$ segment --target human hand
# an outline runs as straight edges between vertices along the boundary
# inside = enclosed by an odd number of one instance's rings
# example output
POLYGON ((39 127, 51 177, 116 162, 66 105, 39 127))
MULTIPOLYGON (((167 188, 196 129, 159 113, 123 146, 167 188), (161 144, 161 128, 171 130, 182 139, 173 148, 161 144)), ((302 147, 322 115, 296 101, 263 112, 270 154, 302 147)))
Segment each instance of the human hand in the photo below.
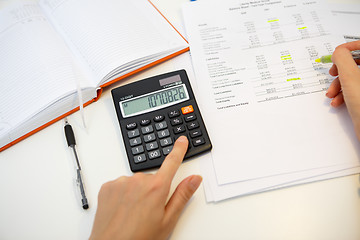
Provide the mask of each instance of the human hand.
POLYGON ((360 61, 354 61, 350 51, 359 50, 360 48, 360 41, 356 41, 343 44, 337 47, 332 56, 333 64, 329 72, 332 76, 338 76, 333 81, 328 90, 326 94, 327 97, 332 98, 331 104, 333 107, 337 107, 341 105, 345 102, 349 113, 352 119, 354 125, 355 131, 359 140, 360 140, 360 70, 357 65, 360 61))
POLYGON ((172 151, 166 158, 157 173, 153 175, 151 174, 137 173, 130 177, 121 177, 113 181, 105 183, 101 188, 98 197, 98 206, 90 239, 127 239, 131 240, 144 239, 166 239, 172 232, 184 207, 199 186, 202 180, 200 176, 194 175, 187 177, 179 184, 167 203, 167 198, 169 193, 172 180, 183 159, 188 146, 188 139, 182 135, 175 143, 172 151))

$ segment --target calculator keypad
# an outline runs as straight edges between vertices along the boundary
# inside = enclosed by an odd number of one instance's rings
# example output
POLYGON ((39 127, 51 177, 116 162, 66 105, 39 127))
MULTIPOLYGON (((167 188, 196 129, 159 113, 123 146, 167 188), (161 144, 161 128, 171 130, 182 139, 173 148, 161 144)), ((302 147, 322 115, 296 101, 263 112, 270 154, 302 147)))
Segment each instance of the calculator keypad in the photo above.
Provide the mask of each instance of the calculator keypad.
POLYGON ((142 119, 137 122, 131 122, 126 125, 128 140, 129 144, 131 147, 131 152, 134 163, 141 164, 148 161, 152 161, 161 157, 165 157, 170 153, 177 138, 182 135, 186 135, 189 139, 189 149, 200 146, 206 143, 206 141, 201 130, 200 124, 195 113, 192 104, 181 108, 168 110, 166 114, 155 115, 152 119, 146 118, 142 119))
POLYGON ((178 70, 176 71, 167 73, 152 77, 122 86, 111 90, 114 105, 119 122, 122 135, 130 168, 134 172, 160 167, 166 157, 171 151, 177 138, 183 135, 187 137, 189 141, 188 149, 184 157, 186 159, 211 150, 212 145, 198 106, 189 80, 185 70, 178 70))

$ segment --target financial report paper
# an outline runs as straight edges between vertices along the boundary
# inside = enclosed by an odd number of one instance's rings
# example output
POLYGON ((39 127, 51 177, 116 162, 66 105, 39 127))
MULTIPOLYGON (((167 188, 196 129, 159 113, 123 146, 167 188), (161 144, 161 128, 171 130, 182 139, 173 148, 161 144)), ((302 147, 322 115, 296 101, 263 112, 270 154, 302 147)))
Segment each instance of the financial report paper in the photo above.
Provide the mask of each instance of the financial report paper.
POLYGON ((184 19, 199 91, 199 97, 204 104, 202 110, 213 144, 212 157, 218 185, 314 169, 343 165, 357 167, 359 163, 358 143, 345 107, 338 109, 331 109, 325 95, 326 90, 333 79, 327 72, 331 64, 324 65, 313 61, 321 56, 331 54, 336 46, 344 41, 342 35, 334 35, 331 24, 331 14, 321 1, 222 1, 198 2, 186 5, 184 9, 184 19))

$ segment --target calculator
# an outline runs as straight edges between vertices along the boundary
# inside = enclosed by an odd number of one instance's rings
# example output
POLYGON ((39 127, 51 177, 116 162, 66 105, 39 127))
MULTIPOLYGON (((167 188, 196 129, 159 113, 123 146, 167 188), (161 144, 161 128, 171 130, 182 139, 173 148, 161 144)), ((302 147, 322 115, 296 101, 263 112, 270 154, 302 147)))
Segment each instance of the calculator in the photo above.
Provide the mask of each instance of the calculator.
POLYGON ((212 146, 187 75, 185 70, 180 70, 152 77, 123 86, 116 88, 111 91, 130 167, 133 172, 159 167, 162 163, 167 155, 170 153, 177 138, 183 135, 187 136, 189 144, 185 159, 187 159, 201 153, 211 150, 212 146))

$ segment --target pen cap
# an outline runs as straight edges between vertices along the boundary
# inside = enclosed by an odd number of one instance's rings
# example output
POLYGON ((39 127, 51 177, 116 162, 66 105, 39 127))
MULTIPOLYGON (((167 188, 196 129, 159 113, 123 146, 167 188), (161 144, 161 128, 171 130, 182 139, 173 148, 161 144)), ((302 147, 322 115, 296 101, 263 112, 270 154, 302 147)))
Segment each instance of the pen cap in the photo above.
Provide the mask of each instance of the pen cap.
POLYGON ((73 130, 71 126, 72 125, 65 125, 64 128, 67 142, 69 147, 72 146, 74 146, 76 144, 73 130))
POLYGON ((320 59, 322 63, 331 63, 332 62, 331 57, 333 56, 329 55, 325 55, 327 56, 322 56, 320 59))
POLYGON ((88 209, 89 207, 88 203, 86 198, 84 199, 82 199, 82 203, 83 209, 88 209))

